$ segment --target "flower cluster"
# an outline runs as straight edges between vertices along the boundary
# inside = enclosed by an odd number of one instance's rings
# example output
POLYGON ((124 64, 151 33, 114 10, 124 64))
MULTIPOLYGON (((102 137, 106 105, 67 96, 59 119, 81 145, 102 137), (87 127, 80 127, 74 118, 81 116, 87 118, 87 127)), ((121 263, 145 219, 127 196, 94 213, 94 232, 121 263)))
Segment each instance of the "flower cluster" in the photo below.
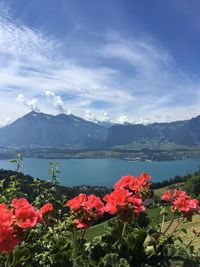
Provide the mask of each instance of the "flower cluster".
POLYGON ((132 214, 137 214, 143 211, 145 208, 143 204, 143 199, 145 199, 148 195, 150 191, 149 188, 151 184, 147 181, 151 178, 150 177, 147 173, 142 173, 140 176, 136 177, 130 175, 128 176, 123 176, 114 186, 115 190, 112 193, 108 194, 104 197, 104 201, 107 203, 106 206, 106 211, 113 215, 118 214, 125 218, 132 214))
POLYGON ((104 213, 105 209, 104 205, 100 198, 92 194, 88 196, 85 195, 87 194, 79 194, 78 196, 68 201, 67 200, 66 206, 70 207, 73 215, 75 215, 76 219, 75 218, 74 222, 77 228, 81 229, 82 228, 86 228, 93 224, 95 220, 99 219, 104 213))
POLYGON ((148 195, 150 191, 149 189, 152 183, 149 183, 148 180, 152 177, 147 174, 147 173, 143 173, 136 177, 135 177, 131 175, 127 176, 123 176, 114 186, 115 190, 119 190, 126 189, 133 193, 134 193, 134 195, 140 198, 146 198, 148 195))
POLYGON ((199 203, 200 202, 196 199, 193 199, 189 196, 184 191, 175 189, 173 193, 173 195, 170 190, 166 191, 164 195, 162 196, 162 200, 166 201, 171 203, 171 208, 172 212, 178 211, 184 213, 194 213, 200 210, 199 203))
POLYGON ((24 237, 24 229, 28 229, 34 227, 38 223, 44 223, 43 216, 44 214, 49 212, 53 210, 52 204, 49 203, 44 205, 39 211, 34 208, 24 197, 19 199, 13 199, 11 203, 11 208, 9 209, 5 203, 0 204, 0 252, 11 252, 14 248, 16 246, 21 242, 24 237))
POLYGON ((104 197, 104 201, 107 202, 106 207, 106 211, 113 215, 117 213, 123 213, 123 214, 127 211, 132 210, 133 213, 139 213, 143 211, 145 209, 142 203, 142 199, 135 196, 134 195, 134 194, 125 189, 120 189, 122 190, 116 190, 112 192, 104 197))
POLYGON ((49 214, 53 209, 53 205, 50 203, 46 203, 45 205, 41 207, 39 211, 37 211, 38 220, 37 221, 38 223, 43 224, 44 222, 44 214, 49 214))
POLYGON ((151 178, 147 173, 142 173, 139 177, 129 176, 125 176, 120 179, 114 186, 115 190, 109 194, 105 195, 103 199, 106 203, 105 207, 103 203, 100 198, 93 195, 86 196, 86 194, 80 194, 76 197, 70 200, 66 204, 66 206, 70 207, 75 218, 74 222, 77 228, 86 228, 89 226, 106 212, 110 213, 112 215, 119 214, 127 217, 131 214, 137 214, 143 211, 145 208, 143 204, 143 200, 147 197, 150 191, 149 187, 152 184, 147 181, 151 178))
MULTIPOLYGON (((145 210, 143 200, 149 196, 151 192, 150 188, 151 182, 149 182, 150 177, 147 173, 143 173, 137 177, 131 176, 123 176, 114 186, 114 191, 104 196, 103 201, 98 197, 92 194, 88 196, 85 194, 80 194, 72 199, 67 201, 66 205, 71 209, 70 225, 75 225, 77 229, 84 229, 90 226, 107 212, 113 215, 118 215, 117 218, 118 222, 123 222, 125 226, 127 222, 131 222, 133 218, 137 217, 136 215, 145 210)), ((47 203, 38 210, 24 198, 16 198, 11 201, 9 208, 5 203, 0 204, 0 252, 6 252, 10 253, 22 240, 26 240, 30 229, 36 226, 36 224, 43 224, 45 219, 45 214, 49 214, 53 209, 52 203, 47 203)), ((178 211, 182 216, 183 220, 187 217, 189 219, 192 215, 200 210, 199 201, 190 197, 183 190, 175 190, 172 194, 169 189, 162 197, 161 199, 170 203, 172 212, 178 211)), ((125 231, 123 227, 122 235, 125 231)), ((86 231, 82 231, 83 234, 86 231)))

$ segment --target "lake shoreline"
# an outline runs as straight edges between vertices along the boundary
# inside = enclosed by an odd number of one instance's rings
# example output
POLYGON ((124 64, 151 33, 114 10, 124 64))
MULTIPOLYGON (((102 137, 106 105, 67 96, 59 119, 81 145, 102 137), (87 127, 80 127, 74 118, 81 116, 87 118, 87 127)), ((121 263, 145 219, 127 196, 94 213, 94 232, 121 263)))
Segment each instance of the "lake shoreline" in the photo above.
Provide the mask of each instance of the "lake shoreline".
MULTIPOLYGON (((179 158, 170 158, 166 160, 167 159, 153 159, 155 160, 147 159, 138 159, 130 158, 112 157, 113 156, 109 157, 108 156, 102 157, 65 157, 51 157, 45 156, 47 157, 42 157, 36 156, 38 157, 31 156, 27 157, 22 155, 24 159, 32 159, 30 158, 39 159, 45 159, 53 161, 54 160, 71 160, 78 159, 76 160, 87 159, 116 159, 131 162, 150 162, 148 163, 155 162, 161 162, 183 160, 200 160, 200 157, 189 158, 185 157, 179 158)), ((10 160, 16 158, 17 153, 16 155, 13 155, 13 157, 0 157, 0 160, 10 160)))
POLYGON ((183 149, 167 150, 159 149, 161 150, 153 149, 135 149, 131 150, 123 149, 98 150, 93 150, 79 149, 73 150, 62 148, 64 149, 56 148, 49 148, 27 149, 16 149, 14 150, 10 149, 0 148, 0 160, 6 159, 15 158, 18 153, 22 154, 22 158, 31 158, 56 160, 57 159, 117 159, 135 162, 141 162, 164 161, 172 161, 186 159, 192 159, 190 160, 200 159, 200 148, 183 149))

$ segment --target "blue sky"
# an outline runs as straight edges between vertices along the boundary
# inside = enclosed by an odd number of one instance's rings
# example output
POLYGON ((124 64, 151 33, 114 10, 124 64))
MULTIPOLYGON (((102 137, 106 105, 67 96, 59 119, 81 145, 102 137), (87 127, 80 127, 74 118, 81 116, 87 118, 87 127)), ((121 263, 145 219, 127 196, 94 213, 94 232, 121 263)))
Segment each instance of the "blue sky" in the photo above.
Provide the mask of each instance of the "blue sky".
POLYGON ((0 0, 0 124, 4 125, 10 122, 32 110, 55 114, 61 113, 72 114, 94 121, 100 120, 118 122, 144 123, 172 121, 186 119, 197 116, 200 112, 200 2, 196 0, 189 1, 183 0, 149 1, 139 0, 14 0, 0 0))

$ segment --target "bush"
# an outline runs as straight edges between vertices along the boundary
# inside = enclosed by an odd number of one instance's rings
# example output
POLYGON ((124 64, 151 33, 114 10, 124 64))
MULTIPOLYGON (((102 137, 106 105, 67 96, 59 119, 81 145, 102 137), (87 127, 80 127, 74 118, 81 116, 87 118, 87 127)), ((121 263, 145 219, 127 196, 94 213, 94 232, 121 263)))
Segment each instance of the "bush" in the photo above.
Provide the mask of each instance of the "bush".
MULTIPOLYGON (((0 207, 0 266, 11 267, 42 267, 46 266, 75 267, 108 267, 177 266, 200 266, 200 252, 193 248, 191 240, 188 244, 184 244, 183 240, 175 234, 184 221, 192 219, 193 215, 199 212, 199 201, 190 197, 185 192, 180 190, 168 191, 162 196, 162 200, 168 203, 171 207, 171 222, 166 222, 167 211, 162 209, 160 215, 163 223, 152 226, 145 212, 144 201, 152 196, 148 174, 144 173, 137 177, 124 176, 116 183, 112 192, 107 194, 101 199, 93 194, 87 195, 82 193, 66 202, 65 197, 55 194, 55 187, 50 188, 40 187, 40 181, 34 181, 34 192, 38 194, 34 200, 27 200, 28 196, 21 192, 21 185, 16 174, 6 184, 3 180, 1 184, 0 207), (106 233, 90 242, 85 239, 85 231, 103 217, 105 213, 114 217, 109 221, 106 233)), ((194 238, 199 238, 200 234, 199 229, 193 229, 194 238)))
POLYGON ((200 199, 200 169, 199 171, 193 174, 188 176, 186 182, 184 186, 184 190, 189 194, 192 196, 197 198, 200 199))

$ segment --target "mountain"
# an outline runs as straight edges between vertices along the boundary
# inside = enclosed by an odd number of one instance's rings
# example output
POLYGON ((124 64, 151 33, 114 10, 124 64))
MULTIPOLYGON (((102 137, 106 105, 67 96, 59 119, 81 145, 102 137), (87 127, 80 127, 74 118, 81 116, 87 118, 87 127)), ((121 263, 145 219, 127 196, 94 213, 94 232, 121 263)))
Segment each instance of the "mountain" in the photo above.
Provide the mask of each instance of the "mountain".
POLYGON ((62 114, 55 116, 42 113, 31 112, 18 119, 14 122, 0 129, 0 147, 22 147, 26 148, 49 147, 63 147, 68 148, 93 149, 128 148, 146 148, 150 149, 157 148, 161 149, 162 145, 176 147, 173 145, 184 146, 196 146, 200 145, 200 116, 188 120, 165 123, 155 123, 148 125, 137 124, 111 125, 104 125, 85 120, 77 116, 62 114))
POLYGON ((157 145, 165 143, 172 144, 193 146, 200 145, 200 116, 197 117, 190 120, 179 121, 167 123, 155 123, 148 125, 142 125, 138 124, 134 125, 129 124, 127 125, 114 125, 110 127, 108 131, 108 135, 104 142, 106 147, 113 147, 126 145, 127 148, 135 145, 139 143, 142 144, 152 144, 152 143, 157 145))
POLYGON ((109 128, 108 135, 104 142, 106 146, 112 146, 119 145, 128 144, 141 139, 142 138, 153 138, 156 133, 157 132, 152 129, 147 129, 147 127, 145 125, 139 124, 134 125, 128 124, 124 125, 114 125, 109 128))
POLYGON ((38 113, 33 111, 18 119, 14 122, 0 129, 0 146, 19 147, 47 147, 62 146, 80 148, 88 147, 91 142, 91 145, 102 142, 105 137, 107 133, 107 129, 95 123, 87 121, 81 118, 77 117, 73 115, 68 115, 62 114, 55 116, 42 113, 38 113))

